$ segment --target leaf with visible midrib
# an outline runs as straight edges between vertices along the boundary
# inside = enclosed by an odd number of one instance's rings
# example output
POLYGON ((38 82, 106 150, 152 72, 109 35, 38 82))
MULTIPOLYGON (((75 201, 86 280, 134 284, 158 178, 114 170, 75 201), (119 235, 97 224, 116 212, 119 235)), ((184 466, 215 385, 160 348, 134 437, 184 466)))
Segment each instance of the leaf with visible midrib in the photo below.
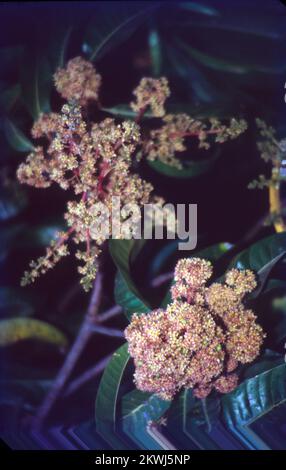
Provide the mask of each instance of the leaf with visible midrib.
POLYGON ((254 299, 258 297, 262 292, 264 288, 271 273, 274 269, 283 259, 286 255, 286 250, 279 255, 277 256, 272 260, 270 261, 258 271, 257 275, 258 277, 258 287, 249 295, 248 299, 254 299))
POLYGON ((245 381, 232 392, 226 395, 222 399, 223 410, 225 418, 228 424, 232 426, 239 425, 243 425, 254 421, 261 417, 275 407, 286 401, 286 364, 283 364, 245 381))
POLYGON ((102 57, 113 45, 117 46, 123 41, 129 38, 132 34, 157 6, 157 4, 149 5, 147 6, 140 3, 139 5, 134 2, 134 4, 128 2, 125 4, 120 3, 119 5, 113 4, 111 6, 107 4, 98 6, 96 15, 90 24, 86 34, 85 42, 90 50, 90 60, 93 61, 102 57))
POLYGON ((23 133, 11 120, 5 118, 4 123, 4 127, 5 135, 11 147, 20 152, 24 152, 33 151, 34 147, 32 143, 23 133))
POLYGON ((148 425, 152 422, 158 422, 159 419, 163 417, 165 413, 171 405, 171 401, 163 400, 155 394, 143 392, 136 389, 123 397, 122 402, 122 420, 121 425, 123 430, 131 440, 137 444, 139 448, 156 450, 157 449, 161 449, 161 445, 158 441, 154 441, 154 438, 148 433, 148 425))
POLYGON ((27 58, 27 62, 25 67, 22 72, 22 79, 23 101, 34 120, 37 120, 41 113, 45 113, 50 111, 50 95, 53 82, 50 64, 46 57, 33 57, 31 54, 31 57, 27 58))
POLYGON ((100 383, 96 399, 95 409, 96 427, 98 433, 115 449, 120 450, 128 449, 127 444, 118 436, 115 428, 116 422, 116 416, 118 396, 119 390, 124 372, 128 363, 130 357, 128 351, 128 345, 126 343, 115 352, 105 370, 100 383))
POLYGON ((228 268, 249 269, 258 272, 266 265, 274 260, 278 256, 283 254, 286 250, 286 233, 280 233, 264 238, 255 243, 248 248, 244 250, 235 257, 231 262, 228 268))

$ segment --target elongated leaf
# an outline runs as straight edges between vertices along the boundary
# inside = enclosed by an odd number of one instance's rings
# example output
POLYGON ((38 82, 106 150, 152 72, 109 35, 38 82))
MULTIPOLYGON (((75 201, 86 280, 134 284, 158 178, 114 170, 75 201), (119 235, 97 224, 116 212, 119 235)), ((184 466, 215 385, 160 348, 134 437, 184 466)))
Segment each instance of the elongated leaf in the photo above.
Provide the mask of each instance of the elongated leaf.
POLYGON ((65 65, 68 46, 72 32, 72 25, 68 25, 64 26, 60 24, 56 31, 53 31, 53 37, 49 44, 48 54, 51 59, 51 62, 53 71, 54 73, 56 69, 65 65))
POLYGON ((242 372, 243 379, 247 379, 252 378, 262 373, 270 370, 277 366, 281 365, 285 362, 283 355, 280 354, 271 350, 266 349, 264 352, 254 363, 245 365, 242 372))
POLYGON ((177 178, 191 178, 199 176, 205 173, 211 169, 221 153, 220 149, 218 149, 210 158, 201 160, 193 161, 188 161, 184 164, 184 168, 180 169, 170 165, 164 163, 159 160, 155 160, 153 161, 147 160, 151 168, 160 173, 170 177, 177 178))
POLYGON ((239 425, 244 425, 257 420, 276 406, 286 401, 286 364, 283 364, 245 381, 232 392, 226 395, 222 399, 223 410, 225 418, 228 424, 232 426, 239 425))
POLYGON ((4 129, 6 137, 10 145, 16 150, 20 152, 26 152, 33 151, 34 147, 32 143, 23 133, 11 120, 5 118, 4 123, 4 129))
POLYGON ((258 271, 257 275, 258 277, 258 286, 249 296, 250 299, 254 299, 258 297, 258 295, 260 295, 263 290, 272 271, 277 265, 286 255, 286 251, 285 251, 270 261, 258 271))
POLYGON ((219 15, 219 11, 211 6, 206 2, 207 3, 195 2, 180 2, 179 4, 180 8, 184 9, 185 10, 202 14, 208 16, 215 16, 219 15))
POLYGON ((194 405, 195 401, 191 389, 184 389, 176 396, 172 403, 168 412, 167 423, 167 427, 168 431, 180 444, 181 448, 186 448, 190 449, 194 448, 190 439, 189 438, 187 430, 188 413, 194 405))
POLYGON ((190 420, 198 425, 209 426, 215 422, 216 422, 220 412, 220 401, 217 396, 210 396, 205 399, 205 404, 203 405, 201 400, 194 397, 191 389, 186 389, 180 392, 179 396, 175 398, 168 414, 168 420, 170 420, 171 424, 180 427, 184 433, 186 429, 187 420, 190 420))
POLYGON ((122 421, 121 425, 123 430, 128 436, 133 441, 141 448, 151 450, 159 450, 163 447, 149 434, 147 429, 151 422, 158 422, 163 417, 165 413, 171 405, 170 401, 163 400, 154 394, 146 393, 134 389, 133 391, 124 396, 122 402, 122 421))
POLYGON ((158 4, 149 5, 135 2, 133 3, 118 4, 113 2, 109 4, 99 4, 94 18, 90 23, 84 40, 83 51, 88 52, 91 60, 97 60, 104 56, 109 50, 128 39, 136 30, 152 13, 158 4))
POLYGON ((151 59, 152 67, 152 71, 154 76, 160 76, 161 72, 162 64, 162 47, 159 33, 158 32, 155 28, 152 28, 150 32, 148 37, 149 47, 151 59))
POLYGON ((10 86, 2 91, 1 89, 0 104, 0 109, 6 112, 10 110, 18 99, 20 95, 21 89, 20 85, 18 84, 14 84, 16 85, 10 86))
MULTIPOLYGON (((187 103, 172 103, 167 105, 167 109, 168 113, 176 114, 177 113, 186 113, 191 114, 194 118, 201 119, 216 116, 223 118, 229 118, 232 116, 226 113, 224 109, 217 107, 204 105, 200 106, 194 106, 187 103)), ((119 104, 110 108, 102 107, 101 110, 118 117, 134 119, 136 117, 137 113, 132 110, 128 104, 119 104)), ((155 119, 151 111, 147 109, 142 118, 143 119, 155 119)))
MULTIPOLYGON (((133 111, 128 104, 119 104, 119 105, 109 108, 101 108, 101 110, 118 117, 126 118, 135 119, 137 115, 137 112, 133 111)), ((152 118, 153 116, 151 112, 147 110, 144 114, 143 118, 142 119, 152 118)))
POLYGON ((278 256, 282 254, 286 251, 286 233, 279 233, 263 239, 255 243, 248 248, 244 250, 235 257, 231 262, 229 268, 235 267, 239 269, 249 269, 253 270, 257 272, 271 262, 278 256))
POLYGON ((178 38, 175 42, 179 48, 188 53, 191 57, 204 66, 208 67, 215 70, 226 72, 234 74, 241 75, 254 72, 258 72, 267 74, 276 73, 282 73, 285 69, 285 64, 280 65, 275 67, 265 66, 257 64, 253 65, 250 63, 240 63, 234 62, 213 56, 199 50, 185 43, 178 38))
POLYGON ((133 290, 130 290, 130 287, 121 274, 118 272, 116 276, 115 283, 115 289, 114 294, 116 303, 124 308, 124 312, 129 320, 130 320, 134 313, 147 313, 150 309, 142 299, 135 294, 133 290))
POLYGON ((212 425, 216 423, 220 414, 221 408, 220 404, 221 406, 220 399, 216 396, 212 397, 208 397, 204 399, 197 399, 194 405, 191 409, 190 414, 190 419, 194 420, 198 426, 205 426, 207 431, 210 432, 212 425))
POLYGON ((128 346, 126 342, 114 354, 106 368, 100 383, 97 395, 95 407, 95 411, 96 427, 97 431, 111 447, 117 450, 125 450, 129 448, 128 444, 120 437, 116 430, 118 395, 123 375, 129 360, 128 346))
POLYGON ((23 101, 34 120, 38 119, 41 113, 45 113, 50 111, 50 96, 51 88, 53 83, 51 67, 46 57, 42 56, 42 57, 30 55, 32 56, 27 58, 27 62, 23 70, 21 79, 23 94, 23 101))
POLYGON ((60 347, 67 347, 67 340, 64 334, 59 331, 56 327, 45 322, 33 319, 23 318, 12 318, 14 319, 0 320, 0 346, 7 346, 18 342, 18 341, 30 339, 35 339, 53 344, 60 347))
POLYGON ((188 414, 194 405, 195 403, 195 399, 193 396, 191 389, 184 389, 177 395, 173 401, 168 414, 168 420, 171 426, 176 426, 181 428, 183 432, 185 432, 186 422, 188 414))
POLYGON ((203 73, 193 59, 192 59, 184 52, 170 42, 167 47, 167 54, 172 65, 173 71, 186 82, 188 89, 192 90, 192 94, 197 98, 193 101, 198 101, 201 103, 209 104, 213 102, 218 102, 222 103, 223 97, 218 92, 215 86, 213 86, 208 78, 203 73))
POLYGON ((123 307, 126 314, 129 319, 133 313, 145 313, 151 310, 150 308, 144 300, 138 290, 133 281, 130 273, 132 253, 135 248, 136 244, 135 240, 110 240, 109 247, 112 257, 118 269, 115 285, 115 298, 117 303, 123 307))
POLYGON ((216 396, 208 397, 208 402, 204 408, 202 406, 202 401, 197 399, 194 397, 191 389, 185 389, 173 401, 167 416, 167 427, 168 431, 176 440, 180 444, 180 448, 194 449, 198 449, 198 441, 204 448, 213 449, 217 448, 212 440, 208 437, 209 426, 216 422, 220 411, 220 401, 216 396))

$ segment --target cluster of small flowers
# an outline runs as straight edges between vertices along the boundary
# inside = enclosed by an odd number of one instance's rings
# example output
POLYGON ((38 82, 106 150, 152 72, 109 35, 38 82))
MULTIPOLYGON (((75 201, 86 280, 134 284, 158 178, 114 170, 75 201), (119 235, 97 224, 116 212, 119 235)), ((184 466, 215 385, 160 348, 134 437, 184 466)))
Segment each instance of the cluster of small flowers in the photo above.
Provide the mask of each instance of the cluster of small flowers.
MULTIPOLYGON (((113 196, 120 196, 122 204, 130 203, 143 204, 153 202, 153 187, 132 171, 133 160, 136 161, 135 151, 152 159, 158 158, 181 168, 181 164, 174 154, 185 149, 184 138, 190 135, 198 136, 200 147, 208 148, 207 136, 214 133, 217 143, 236 137, 246 128, 245 122, 232 119, 229 127, 222 125, 217 119, 210 119, 210 127, 184 114, 175 115, 165 115, 164 103, 170 93, 167 79, 163 77, 158 79, 143 78, 134 92, 135 100, 131 106, 138 114, 135 122, 127 120, 117 124, 114 119, 107 118, 98 123, 88 121, 89 102, 98 102, 101 79, 91 63, 80 57, 76 57, 68 62, 65 68, 58 69, 54 76, 55 85, 58 92, 68 102, 63 105, 60 113, 42 114, 32 127, 32 137, 42 143, 45 138, 48 143, 46 150, 42 145, 37 145, 34 150, 19 167, 17 173, 19 181, 39 188, 47 188, 56 182, 62 189, 74 191, 75 196, 81 196, 80 200, 69 201, 65 218, 69 227, 68 233, 75 243, 86 243, 86 256, 80 250, 77 257, 86 264, 79 269, 83 275, 82 282, 85 289, 90 289, 92 282, 92 277, 96 270, 92 265, 91 258, 93 252, 96 265, 102 243, 108 237, 94 238, 92 227, 96 217, 93 209, 96 202, 103 202, 110 211, 113 196), (164 117, 162 129, 153 130, 146 138, 141 137, 139 122, 148 107, 153 117, 164 117)), ((58 258, 51 256, 49 249, 57 249, 62 242, 60 237, 53 246, 49 248, 46 256, 31 264, 32 275, 25 274, 23 283, 33 282, 38 273, 43 272, 42 266, 48 258, 50 267, 58 258)))
POLYGON ((98 100, 98 93, 101 83, 101 76, 97 74, 92 64, 80 57, 76 57, 68 62, 67 67, 58 69, 54 77, 56 87, 61 96, 68 101, 76 100, 81 106, 85 106, 89 100, 98 100))
POLYGON ((237 120, 233 118, 230 121, 229 126, 224 125, 217 118, 210 118, 208 125, 202 121, 191 117, 183 113, 181 114, 168 114, 163 117, 163 126, 150 132, 150 140, 147 141, 144 149, 148 159, 152 161, 157 159, 168 165, 181 169, 183 168, 183 163, 175 156, 176 152, 182 152, 187 149, 185 141, 187 137, 196 137, 199 142, 198 148, 206 149, 210 149, 210 137, 213 136, 213 141, 219 143, 224 143, 229 139, 233 139, 237 137, 246 130, 247 126, 245 119, 237 120))
POLYGON ((182 388, 192 388, 195 396, 204 399, 214 388, 223 394, 233 390, 238 385, 238 376, 234 371, 240 363, 252 362, 258 355, 265 336, 261 328, 256 322, 256 317, 252 311, 244 307, 243 300, 245 294, 252 291, 256 286, 255 275, 250 271, 233 269, 227 273, 225 284, 214 283, 207 287, 206 283, 212 274, 211 262, 199 258, 181 259, 175 269, 175 283, 172 289, 172 302, 164 309, 155 310, 145 315, 134 314, 130 324, 124 332, 129 345, 129 351, 135 362, 135 383, 140 390, 155 393, 164 399, 169 400, 182 388))
POLYGON ((170 93, 168 82, 165 77, 162 77, 158 79, 148 78, 143 78, 138 86, 133 93, 135 96, 136 100, 131 103, 131 107, 135 112, 142 113, 150 106, 152 113, 154 117, 160 117, 164 116, 165 112, 164 105, 166 100, 170 93))
POLYGON ((86 243, 86 251, 77 251, 76 256, 84 265, 77 268, 82 276, 81 282, 86 290, 90 289, 96 273, 98 257, 100 253, 100 247, 106 238, 93 236, 92 228, 97 216, 94 212, 95 204, 101 202, 110 210, 113 196, 120 196, 121 204, 134 203, 142 205, 151 201, 152 186, 131 171, 132 155, 140 139, 139 125, 131 121, 125 121, 119 124, 115 123, 114 119, 107 118, 99 123, 87 123, 83 118, 82 107, 92 100, 97 100, 99 84, 101 80, 90 63, 81 58, 75 58, 70 61, 65 69, 58 70, 55 75, 56 88, 63 98, 70 101, 62 107, 60 113, 42 114, 32 128, 32 136, 36 139, 47 138, 48 146, 46 150, 41 146, 37 147, 18 168, 17 175, 20 182, 39 188, 48 188, 54 181, 64 190, 71 190, 81 198, 68 202, 65 217, 69 229, 66 234, 61 234, 47 249, 46 255, 30 263, 31 272, 25 272, 22 285, 33 282, 38 275, 47 271, 63 256, 67 254, 66 245, 67 238, 71 237, 76 244, 86 243))
POLYGON ((257 180, 252 181, 248 186, 249 189, 262 189, 266 187, 272 187, 279 189, 280 182, 285 180, 285 175, 281 170, 283 160, 285 160, 286 150, 285 140, 280 141, 277 139, 275 130, 273 127, 269 126, 261 119, 257 118, 256 121, 257 126, 263 139, 257 143, 257 147, 263 160, 267 163, 271 163, 272 167, 271 178, 266 178, 263 174, 259 175, 257 180))

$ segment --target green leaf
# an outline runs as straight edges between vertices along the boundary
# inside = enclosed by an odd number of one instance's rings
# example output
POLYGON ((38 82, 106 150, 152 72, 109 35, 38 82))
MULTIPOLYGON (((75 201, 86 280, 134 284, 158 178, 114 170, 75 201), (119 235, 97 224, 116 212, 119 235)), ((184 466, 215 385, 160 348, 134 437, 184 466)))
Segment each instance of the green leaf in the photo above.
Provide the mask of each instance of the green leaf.
POLYGON ((219 11, 212 7, 207 4, 204 4, 196 2, 179 2, 179 7, 185 10, 189 11, 203 14, 209 16, 215 16, 219 15, 219 11))
POLYGON ((212 424, 216 422, 220 412, 220 401, 216 395, 207 397, 204 402, 200 399, 195 398, 193 395, 192 389, 183 389, 173 402, 168 415, 168 420, 170 420, 172 425, 183 430, 181 431, 186 433, 187 421, 190 420, 198 426, 207 426, 208 429, 212 424))
POLYGON ((233 246, 231 243, 225 242, 220 242, 222 243, 217 243, 215 244, 202 249, 197 252, 195 252, 193 256, 206 259, 212 262, 213 263, 219 260, 221 256, 222 256, 230 250, 233 246))
POLYGON ((127 316, 128 320, 131 320, 132 315, 135 313, 146 313, 150 311, 150 307, 146 305, 145 301, 141 300, 138 293, 135 294, 136 291, 130 290, 130 286, 124 279, 122 275, 118 272, 115 279, 115 292, 114 290, 115 299, 115 303, 123 307, 125 315, 127 316))
POLYGON ((168 421, 174 426, 181 428, 184 433, 186 428, 186 423, 188 414, 194 405, 195 403, 195 399, 193 396, 191 389, 183 389, 175 398, 172 403, 168 415, 168 421))
MULTIPOLYGON (((228 113, 226 114, 224 109, 217 107, 212 106, 212 107, 204 105, 200 106, 192 106, 187 103, 172 103, 167 105, 167 112, 172 114, 181 113, 186 113, 190 114, 195 118, 202 119, 214 116, 218 116, 222 118, 229 118, 232 116, 228 113)), ((133 111, 128 104, 119 104, 110 108, 102 107, 101 106, 101 110, 108 113, 119 117, 126 118, 135 119, 137 115, 137 112, 133 111)), ((147 110, 143 115, 142 119, 155 119, 151 111, 147 110)))
POLYGON ((123 375, 129 360, 128 346, 125 342, 113 355, 103 374, 99 387, 96 400, 95 409, 96 428, 98 432, 110 446, 117 450, 125 450, 129 448, 127 443, 119 436, 116 429, 117 415, 117 406, 119 391, 123 375))
POLYGON ((158 422, 163 417, 165 413, 171 405, 171 401, 162 400, 157 395, 143 392, 136 389, 123 397, 122 402, 122 421, 121 426, 126 435, 141 448, 151 450, 161 450, 162 446, 158 443, 158 439, 155 440, 150 434, 147 429, 150 422, 158 422))
POLYGON ((195 403, 190 412, 190 418, 199 426, 205 426, 208 432, 210 432, 212 425, 216 423, 219 417, 221 409, 221 404, 220 399, 216 396, 211 396, 204 399, 197 399, 195 403))
POLYGON ((168 414, 167 428, 169 433, 174 437, 179 444, 180 448, 197 449, 197 441, 206 448, 213 449, 217 448, 212 440, 208 436, 207 431, 209 430, 209 426, 217 421, 218 416, 220 413, 220 401, 217 396, 211 396, 207 398, 207 403, 203 410, 202 401, 194 397, 191 389, 184 389, 180 393, 173 401, 168 414))
POLYGON ((175 397, 172 403, 168 412, 167 427, 168 431, 180 444, 181 448, 190 448, 190 440, 188 434, 187 427, 188 415, 190 411, 194 405, 195 401, 191 389, 184 389, 175 397))
POLYGON ((286 282, 279 279, 269 279, 266 284, 266 285, 263 290, 263 294, 267 294, 271 292, 283 289, 284 291, 286 288, 286 282))
POLYGON ((258 280, 258 286, 248 297, 248 299, 254 299, 258 297, 262 292, 272 271, 278 264, 286 255, 286 251, 278 255, 272 260, 270 261, 259 270, 257 274, 258 280))
POLYGON ((230 264, 229 269, 234 267, 240 269, 250 269, 257 272, 273 261, 276 257, 282 254, 286 251, 286 233, 280 233, 265 238, 255 243, 248 248, 244 250, 240 253, 232 260, 230 264))
MULTIPOLYGON (((101 108, 101 110, 108 113, 119 117, 126 118, 135 119, 137 115, 137 112, 133 111, 128 104, 119 104, 119 105, 109 108, 101 108)), ((142 119, 153 118, 152 112, 150 111, 146 111, 142 119)))
POLYGON ((148 40, 152 66, 152 71, 153 75, 157 77, 160 76, 161 72, 162 64, 162 47, 160 37, 158 31, 154 28, 153 27, 149 33, 148 40))
POLYGON ((157 160, 151 161, 147 159, 148 165, 156 171, 166 176, 177 178, 191 178, 199 176, 205 173, 211 169, 216 161, 220 154, 220 148, 212 157, 207 159, 195 161, 189 161, 184 164, 184 168, 180 169, 162 162, 163 161, 157 160))
POLYGON ((67 347, 67 340, 64 334, 59 331, 56 327, 45 322, 33 319, 23 318, 12 318, 14 319, 0 320, 0 346, 6 346, 14 344, 22 340, 35 339, 53 344, 60 347, 67 347))
MULTIPOLYGON (((196 98, 195 101, 207 104, 218 102, 222 105, 223 103, 222 97, 217 90, 204 75, 200 69, 188 55, 170 42, 167 46, 167 54, 170 61, 170 65, 172 66, 172 72, 183 79, 189 91, 196 98)), ((212 113, 212 115, 218 116, 218 113, 212 113)))
POLYGON ((101 58, 112 49, 129 38, 143 22, 147 19, 157 6, 157 4, 149 5, 142 3, 131 3, 127 3, 118 5, 114 3, 111 6, 107 4, 100 4, 96 6, 96 13, 94 19, 92 19, 87 30, 83 46, 83 51, 89 53, 89 57, 91 61, 97 60, 101 58))
POLYGON ((204 66, 211 69, 234 74, 241 75, 249 73, 258 72, 267 74, 270 73, 282 73, 285 69, 285 64, 275 67, 269 67, 256 64, 256 65, 241 63, 234 62, 215 57, 199 50, 193 47, 179 39, 176 39, 175 42, 179 48, 188 53, 190 57, 204 66))
POLYGON ((21 130, 17 128, 15 124, 10 120, 5 118, 4 123, 4 129, 6 137, 10 145, 16 150, 20 152, 27 152, 32 151, 34 150, 34 146, 30 140, 23 134, 21 130))
POLYGON ((109 240, 109 247, 111 255, 118 269, 118 273, 116 277, 115 286, 115 296, 116 302, 123 307, 128 319, 130 319, 133 313, 145 313, 150 311, 150 308, 141 295, 134 283, 131 276, 131 263, 134 249, 136 248, 136 240, 109 240))
POLYGON ((19 97, 21 92, 21 88, 19 84, 15 84, 15 85, 9 87, 3 90, 3 92, 1 89, 0 104, 0 109, 1 109, 6 112, 10 111, 11 107, 12 108, 19 97))
POLYGON ((70 25, 63 26, 61 23, 58 28, 55 32, 53 30, 53 37, 49 44, 48 54, 51 59, 51 61, 53 72, 55 72, 57 68, 61 68, 65 65, 66 59, 67 50, 72 31, 72 26, 70 25))
POLYGON ((34 120, 37 120, 41 113, 45 113, 50 112, 50 95, 53 82, 51 68, 47 58, 43 56, 41 57, 32 55, 27 58, 27 62, 23 68, 22 75, 22 79, 23 101, 34 120))
POLYGON ((257 375, 270 370, 277 366, 281 365, 285 362, 284 357, 280 354, 271 350, 266 349, 262 355, 253 363, 249 364, 246 364, 243 368, 242 374, 244 379, 248 379, 257 376, 257 375))
POLYGON ((224 415, 227 422, 230 426, 243 425, 248 424, 255 421, 270 411, 275 407, 286 401, 286 363, 273 368, 252 378, 245 381, 232 392, 226 395, 222 398, 222 402, 224 415))

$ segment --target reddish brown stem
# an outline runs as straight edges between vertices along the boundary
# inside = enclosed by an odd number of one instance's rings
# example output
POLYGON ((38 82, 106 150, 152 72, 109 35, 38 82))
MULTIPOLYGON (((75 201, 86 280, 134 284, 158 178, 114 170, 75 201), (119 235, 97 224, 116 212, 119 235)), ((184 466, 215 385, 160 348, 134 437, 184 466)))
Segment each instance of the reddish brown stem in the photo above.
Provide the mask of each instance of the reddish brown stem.
POLYGON ((141 109, 140 110, 137 115, 135 119, 135 121, 138 125, 139 124, 144 115, 144 114, 146 111, 147 107, 146 106, 141 109))
POLYGON ((87 253, 88 258, 90 255, 90 231, 88 228, 86 231, 86 239, 87 253))

